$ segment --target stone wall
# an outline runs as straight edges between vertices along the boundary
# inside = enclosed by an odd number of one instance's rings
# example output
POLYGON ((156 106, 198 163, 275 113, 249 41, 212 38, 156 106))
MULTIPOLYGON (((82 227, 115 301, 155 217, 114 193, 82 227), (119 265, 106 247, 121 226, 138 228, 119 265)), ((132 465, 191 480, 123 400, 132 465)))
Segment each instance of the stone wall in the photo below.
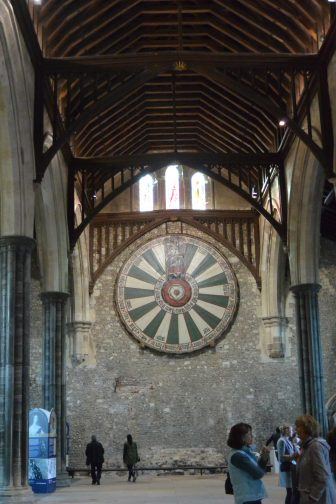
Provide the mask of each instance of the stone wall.
POLYGON ((31 338, 30 345, 30 408, 43 407, 42 400, 42 358, 43 354, 42 341, 42 302, 39 296, 41 292, 40 274, 35 248, 32 258, 31 300, 31 325, 30 334, 31 338))
MULTIPOLYGON (((299 409, 299 392, 297 376, 295 333, 292 316, 294 307, 292 297, 288 298, 286 313, 290 321, 287 337, 290 348, 290 358, 275 360, 268 359, 261 355, 259 338, 260 330, 259 313, 260 295, 253 278, 247 269, 224 247, 216 245, 230 261, 236 273, 240 290, 240 304, 235 322, 229 333, 216 346, 184 357, 169 356, 140 349, 136 341, 123 329, 114 307, 114 286, 121 265, 142 241, 164 233, 163 226, 144 237, 117 258, 98 281, 92 297, 92 312, 95 319, 91 335, 97 351, 97 366, 78 365, 68 369, 68 415, 72 430, 71 464, 82 466, 84 462, 83 454, 86 442, 95 431, 106 447, 106 458, 109 465, 120 465, 122 446, 126 434, 131 431, 138 441, 143 463, 167 465, 174 462, 185 463, 218 464, 223 461, 226 452, 225 439, 230 425, 241 420, 249 422, 256 427, 257 443, 261 443, 274 426, 284 420, 293 421, 299 409)), ((321 332, 323 348, 326 401, 335 395, 336 371, 334 360, 336 349, 336 332, 334 318, 336 303, 334 292, 336 281, 336 244, 322 238, 321 243, 320 280, 322 288, 319 296, 321 332)), ((36 261, 33 257, 31 315, 31 345, 30 402, 32 408, 42 405, 42 305, 40 298, 40 277, 36 261)), ((188 232, 213 243, 212 239, 189 227, 188 232)))
MULTIPOLYGON (((236 319, 229 333, 215 347, 184 356, 170 356, 139 348, 137 342, 125 331, 115 311, 114 300, 116 278, 123 263, 138 246, 149 239, 166 233, 163 225, 132 245, 114 260, 97 282, 92 297, 93 326, 91 336, 96 348, 96 366, 83 364, 69 368, 67 385, 68 417, 71 427, 72 444, 70 457, 71 465, 83 467, 85 446, 93 432, 105 445, 107 465, 122 465, 122 447, 127 433, 131 432, 138 442, 143 464, 165 464, 179 461, 183 462, 218 463, 225 459, 227 433, 230 426, 239 421, 250 422, 255 428, 257 444, 261 444, 276 425, 284 421, 293 421, 299 410, 298 386, 295 347, 287 359, 262 359, 259 347, 259 318, 260 294, 251 274, 232 253, 198 230, 185 225, 185 231, 214 244, 229 260, 237 276, 240 292, 240 302, 236 319)), ((168 232, 178 232, 180 224, 172 223, 168 232)))
POLYGON ((336 348, 336 326, 335 322, 336 304, 335 287, 336 289, 336 242, 321 238, 320 275, 320 279, 321 289, 319 295, 320 323, 320 327, 323 350, 323 357, 325 384, 325 400, 328 401, 331 397, 336 395, 336 368, 335 364, 336 348))

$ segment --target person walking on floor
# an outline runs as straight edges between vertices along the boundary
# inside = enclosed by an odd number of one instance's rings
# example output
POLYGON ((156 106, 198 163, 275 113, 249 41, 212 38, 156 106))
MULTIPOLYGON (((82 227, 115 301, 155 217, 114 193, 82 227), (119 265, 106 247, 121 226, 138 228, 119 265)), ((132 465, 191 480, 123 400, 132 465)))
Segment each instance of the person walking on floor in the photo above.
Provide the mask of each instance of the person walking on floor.
POLYGON ((127 440, 124 444, 123 453, 123 461, 128 469, 128 482, 130 482, 132 477, 134 482, 136 481, 135 464, 140 460, 137 449, 137 444, 133 441, 132 437, 129 433, 127 436, 127 440))
POLYGON ((87 444, 85 453, 86 457, 86 465, 90 465, 91 469, 92 485, 100 485, 101 474, 102 470, 102 466, 104 462, 104 449, 102 443, 98 442, 96 436, 92 434, 91 442, 87 444))

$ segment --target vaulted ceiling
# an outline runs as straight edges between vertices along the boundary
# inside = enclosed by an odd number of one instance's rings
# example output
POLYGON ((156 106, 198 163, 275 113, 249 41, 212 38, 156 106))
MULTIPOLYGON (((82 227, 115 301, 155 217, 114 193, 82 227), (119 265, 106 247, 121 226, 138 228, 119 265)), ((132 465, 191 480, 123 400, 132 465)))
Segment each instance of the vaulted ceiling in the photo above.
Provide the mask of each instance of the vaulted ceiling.
POLYGON ((115 98, 82 121, 72 134, 70 144, 74 155, 78 157, 110 157, 152 153, 181 152, 259 153, 276 151, 279 147, 283 133, 272 115, 250 100, 245 91, 257 91, 281 111, 293 107, 293 93, 298 101, 307 76, 330 25, 330 4, 325 0, 147 0, 41 0, 41 6, 29 0, 30 11, 46 61, 45 66, 54 85, 65 125, 70 124, 108 95, 114 92, 115 98))

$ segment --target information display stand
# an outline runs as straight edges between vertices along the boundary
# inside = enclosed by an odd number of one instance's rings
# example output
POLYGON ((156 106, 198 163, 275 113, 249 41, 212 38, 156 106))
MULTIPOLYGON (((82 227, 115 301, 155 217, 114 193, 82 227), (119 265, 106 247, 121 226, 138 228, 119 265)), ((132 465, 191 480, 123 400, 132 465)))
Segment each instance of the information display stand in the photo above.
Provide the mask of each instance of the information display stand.
POLYGON ((36 408, 29 411, 29 464, 28 479, 34 493, 50 493, 55 491, 56 485, 56 416, 54 410, 48 411, 40 408, 36 408))

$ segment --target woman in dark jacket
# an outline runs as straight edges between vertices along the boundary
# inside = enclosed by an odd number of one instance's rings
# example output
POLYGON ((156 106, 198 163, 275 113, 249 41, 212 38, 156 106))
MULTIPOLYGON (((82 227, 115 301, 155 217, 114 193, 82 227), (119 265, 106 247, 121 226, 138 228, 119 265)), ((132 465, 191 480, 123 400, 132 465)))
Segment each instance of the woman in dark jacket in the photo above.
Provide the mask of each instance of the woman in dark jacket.
POLYGON ((132 476, 135 483, 136 477, 134 467, 136 463, 140 460, 137 449, 137 444, 133 441, 132 437, 129 433, 127 436, 127 441, 124 445, 123 454, 123 461, 128 469, 128 480, 130 483, 132 476))

